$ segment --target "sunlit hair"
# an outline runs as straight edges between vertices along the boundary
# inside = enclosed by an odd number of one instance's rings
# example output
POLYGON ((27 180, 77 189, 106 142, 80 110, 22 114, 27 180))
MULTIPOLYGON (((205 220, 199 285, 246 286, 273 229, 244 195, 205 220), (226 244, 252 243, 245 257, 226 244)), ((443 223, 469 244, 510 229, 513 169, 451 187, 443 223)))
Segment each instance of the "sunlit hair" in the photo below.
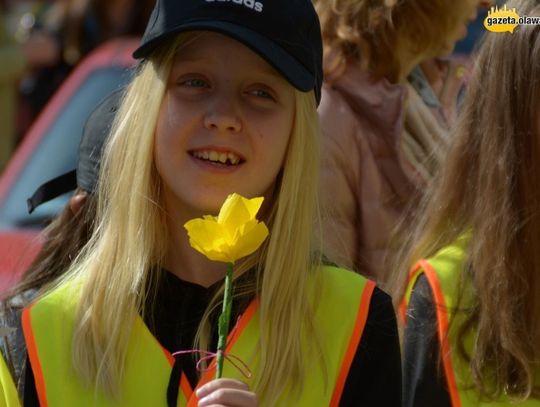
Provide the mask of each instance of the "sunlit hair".
MULTIPOLYGON (((152 294, 148 288, 156 286, 167 246, 168 236, 164 212, 160 205, 160 181, 153 159, 153 137, 161 101, 164 96, 175 50, 194 36, 186 34, 153 55, 150 60, 142 64, 120 107, 104 157, 100 179, 97 229, 83 253, 73 266, 67 280, 75 278, 81 283, 81 296, 76 320, 73 344, 73 364, 77 372, 86 380, 111 394, 117 394, 126 359, 127 344, 135 317, 144 312, 144 307, 152 304, 152 294)), ((239 295, 254 294, 259 298, 261 319, 260 367, 255 374, 255 389, 266 405, 272 405, 290 379, 294 384, 294 390, 299 391, 302 387, 307 357, 305 343, 311 344, 318 337, 314 334, 313 313, 307 296, 308 282, 320 263, 312 236, 313 221, 318 216, 317 189, 319 126, 313 92, 303 93, 296 91, 296 108, 294 124, 282 170, 278 179, 267 221, 271 238, 235 272, 237 276, 253 266, 257 271, 255 281, 240 291, 239 295), (298 334, 303 326, 306 338, 298 334)), ((199 329, 198 342, 204 348, 209 348, 208 312, 199 329)))
POLYGON ((449 34, 454 29, 458 21, 457 12, 464 0, 453 2, 445 0, 313 0, 320 18, 325 49, 325 74, 330 81, 339 77, 348 63, 360 63, 377 77, 385 77, 391 81, 397 81, 402 68, 396 51, 397 47, 406 45, 411 47, 411 52, 422 54, 427 52, 436 53, 442 49, 449 34))
MULTIPOLYGON (((518 26, 513 34, 488 33, 477 60, 456 135, 440 174, 434 182, 423 207, 418 211, 417 228, 410 236, 398 263, 408 268, 418 259, 432 256, 441 248, 452 243, 461 235, 470 230, 473 234, 467 250, 468 265, 461 273, 461 283, 474 287, 475 299, 474 309, 460 331, 457 347, 465 360, 469 360, 475 387, 482 395, 496 399, 505 394, 518 400, 540 395, 534 380, 540 357, 540 201, 540 26, 518 26), (474 333, 474 349, 469 355, 464 349, 465 334, 474 333)), ((519 15, 540 16, 540 7, 537 1, 518 0, 508 3, 508 8, 516 7, 519 15)), ((408 270, 403 267, 397 277, 396 299, 402 297, 408 270)))

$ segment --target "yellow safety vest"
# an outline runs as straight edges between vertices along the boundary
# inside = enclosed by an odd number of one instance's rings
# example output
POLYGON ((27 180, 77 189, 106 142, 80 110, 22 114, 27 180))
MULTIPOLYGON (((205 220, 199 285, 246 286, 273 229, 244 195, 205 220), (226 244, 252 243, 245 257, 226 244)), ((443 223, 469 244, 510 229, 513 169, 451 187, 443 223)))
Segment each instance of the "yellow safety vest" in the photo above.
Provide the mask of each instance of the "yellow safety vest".
MULTIPOLYGON (((439 346, 446 380, 451 402, 453 407, 494 407, 516 405, 523 407, 540 407, 540 401, 531 399, 521 403, 511 403, 507 400, 492 402, 485 400, 481 400, 479 395, 472 385, 472 380, 468 363, 461 357, 455 346, 459 329, 465 321, 465 316, 463 312, 456 312, 457 307, 463 310, 473 305, 473 294, 470 290, 471 287, 464 287, 459 304, 457 303, 459 296, 458 289, 459 281, 466 259, 466 249, 469 237, 462 237, 453 245, 448 246, 442 249, 431 258, 420 260, 411 270, 408 286, 400 311, 402 318, 406 320, 406 309, 414 286, 419 276, 424 274, 430 286, 433 295, 437 318, 439 346)), ((469 355, 473 348, 474 340, 474 333, 472 332, 465 339, 464 345, 469 355)))
MULTIPOLYGON (((110 407, 117 406, 167 406, 167 388, 174 360, 171 354, 160 345, 139 316, 135 321, 129 341, 125 372, 119 399, 114 400, 92 386, 87 386, 75 373, 72 365, 71 348, 75 318, 76 302, 73 288, 65 284, 49 293, 23 311, 23 329, 41 407, 88 406, 110 407)), ((320 370, 316 361, 310 361, 313 365, 306 375, 304 389, 300 398, 292 400, 283 395, 278 404, 282 406, 337 406, 353 359, 360 341, 367 317, 371 297, 375 284, 352 272, 332 267, 322 267, 321 272, 321 289, 313 299, 317 304, 315 316, 325 357, 326 372, 320 370)), ((259 320, 258 303, 255 299, 245 311, 229 336, 227 352, 240 358, 255 372, 257 368, 257 346, 259 335, 259 320)), ((177 406, 195 407, 198 401, 186 377, 182 374, 177 406)), ((251 387, 252 383, 238 372, 228 361, 224 362, 224 376, 244 381, 251 387)), ((203 375, 196 388, 213 379, 215 372, 211 370, 203 375)))
POLYGON ((20 404, 16 387, 8 367, 3 357, 0 354, 0 407, 20 407, 20 404))

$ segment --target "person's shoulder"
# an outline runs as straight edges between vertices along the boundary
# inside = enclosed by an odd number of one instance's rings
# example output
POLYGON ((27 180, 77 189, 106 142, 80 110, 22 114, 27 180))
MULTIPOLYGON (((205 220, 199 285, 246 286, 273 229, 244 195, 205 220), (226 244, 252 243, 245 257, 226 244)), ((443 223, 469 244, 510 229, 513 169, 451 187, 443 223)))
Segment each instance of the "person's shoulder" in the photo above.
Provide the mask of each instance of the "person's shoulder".
POLYGON ((321 104, 318 109, 323 137, 323 146, 331 142, 339 143, 349 160, 354 161, 349 155, 356 150, 368 149, 367 140, 380 138, 381 128, 394 128, 385 123, 394 123, 401 117, 402 105, 402 97, 405 91, 405 87, 391 85, 384 82, 371 80, 369 75, 358 69, 350 69, 333 81, 328 81, 323 84, 321 104))
POLYGON ((322 89, 321 103, 318 108, 319 115, 323 129, 330 124, 334 126, 354 121, 356 117, 355 113, 353 112, 344 92, 341 88, 331 83, 324 83, 322 89))
POLYGON ((42 292, 40 292, 32 302, 27 305, 23 311, 23 314, 32 312, 32 319, 39 315, 44 314, 48 318, 54 315, 70 315, 74 313, 78 304, 80 289, 80 280, 69 280, 42 292))
POLYGON ((468 232, 463 234, 452 243, 441 248, 432 256, 426 259, 423 259, 418 262, 416 268, 416 273, 413 273, 409 283, 409 288, 412 288, 418 275, 425 274, 432 289, 436 290, 440 289, 447 295, 455 296, 459 290, 462 272, 468 268, 468 262, 469 244, 472 234, 468 232))
POLYGON ((366 282, 371 281, 366 277, 349 269, 340 266, 328 261, 324 261, 318 270, 322 277, 328 279, 336 279, 349 281, 366 282))
POLYGON ((25 333, 30 332, 35 332, 35 329, 49 331, 53 325, 59 327, 71 323, 75 320, 80 297, 80 280, 68 280, 58 285, 39 293, 34 300, 25 307, 22 312, 22 320, 25 333))
POLYGON ((351 301, 355 302, 359 299, 366 301, 370 299, 376 286, 374 282, 363 276, 350 270, 333 265, 324 264, 318 270, 318 279, 319 284, 325 291, 325 295, 332 298, 333 301, 351 301))
POLYGON ((342 126, 357 121, 359 113, 355 108, 356 102, 356 96, 355 94, 356 86, 351 86, 351 79, 348 73, 343 73, 335 78, 327 78, 323 83, 321 91, 322 95, 320 105, 318 109, 319 114, 323 128, 328 121, 334 126, 342 126))

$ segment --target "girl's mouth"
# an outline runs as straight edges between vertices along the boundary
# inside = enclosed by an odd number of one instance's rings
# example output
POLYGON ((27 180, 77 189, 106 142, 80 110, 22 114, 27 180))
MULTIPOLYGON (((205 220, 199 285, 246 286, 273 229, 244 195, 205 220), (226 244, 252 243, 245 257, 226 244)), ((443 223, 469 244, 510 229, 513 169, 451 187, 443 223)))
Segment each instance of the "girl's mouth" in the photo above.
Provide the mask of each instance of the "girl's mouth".
POLYGON ((204 149, 202 150, 190 151, 189 154, 193 157, 199 160, 207 162, 217 166, 236 166, 241 164, 245 161, 241 157, 236 154, 232 152, 211 150, 209 149, 204 149))

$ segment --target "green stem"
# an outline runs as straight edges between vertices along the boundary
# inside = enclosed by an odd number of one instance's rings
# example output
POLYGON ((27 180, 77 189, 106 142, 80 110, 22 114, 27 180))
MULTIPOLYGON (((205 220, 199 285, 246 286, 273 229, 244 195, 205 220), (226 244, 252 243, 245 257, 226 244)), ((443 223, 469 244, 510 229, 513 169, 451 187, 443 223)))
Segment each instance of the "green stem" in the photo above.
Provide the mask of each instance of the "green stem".
POLYGON ((216 379, 221 378, 223 372, 224 352, 227 344, 227 340, 229 329, 232 304, 232 285, 233 263, 227 263, 227 268, 225 280, 224 296, 222 312, 219 318, 218 329, 218 339, 217 360, 216 379))

